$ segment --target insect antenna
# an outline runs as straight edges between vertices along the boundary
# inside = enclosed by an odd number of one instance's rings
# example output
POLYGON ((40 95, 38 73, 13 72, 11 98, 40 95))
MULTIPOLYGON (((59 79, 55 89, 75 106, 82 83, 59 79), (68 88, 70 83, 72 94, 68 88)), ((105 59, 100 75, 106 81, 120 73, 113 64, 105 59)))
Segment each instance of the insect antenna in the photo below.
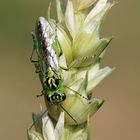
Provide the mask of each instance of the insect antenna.
POLYGON ((87 100, 90 100, 88 98, 82 95, 78 92, 74 90, 69 87, 65 86, 66 88, 72 91, 83 98, 87 100))
POLYGON ((47 109, 35 120, 34 121, 30 127, 29 126, 28 130, 31 130, 33 126, 37 123, 37 121, 43 117, 46 113, 48 113, 52 106, 52 105, 47 109))
POLYGON ((59 106, 69 115, 74 122, 78 125, 77 121, 73 118, 71 114, 60 104, 59 106))
POLYGON ((45 113, 49 113, 48 112, 47 108, 40 116, 36 119, 28 129, 29 130, 31 130, 33 126, 37 123, 37 121, 45 115, 45 113))

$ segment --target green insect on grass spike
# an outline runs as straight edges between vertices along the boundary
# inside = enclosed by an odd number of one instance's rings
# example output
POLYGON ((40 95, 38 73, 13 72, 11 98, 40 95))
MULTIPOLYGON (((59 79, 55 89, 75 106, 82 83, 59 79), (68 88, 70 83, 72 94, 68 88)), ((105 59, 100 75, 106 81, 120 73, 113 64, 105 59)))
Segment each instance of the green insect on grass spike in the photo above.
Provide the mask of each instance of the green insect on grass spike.
POLYGON ((58 56, 56 55, 60 53, 60 49, 57 48, 55 51, 56 45, 58 46, 58 44, 56 40, 55 26, 53 23, 49 23, 45 18, 42 17, 41 16, 37 22, 36 29, 36 33, 37 34, 33 35, 33 39, 34 43, 33 52, 31 56, 31 61, 35 63, 37 70, 41 78, 43 86, 43 94, 45 94, 48 101, 55 105, 56 105, 60 104, 64 99, 65 101, 66 96, 64 92, 64 88, 62 87, 62 83, 63 79, 61 75, 61 71, 58 64, 58 56), (33 53, 35 52, 35 50, 38 58, 38 60, 32 60, 33 53), (38 70, 39 69, 41 70, 38 70))
POLYGON ((33 37, 34 45, 31 57, 31 60, 34 64, 39 77, 42 84, 43 90, 42 94, 38 96, 44 95, 47 109, 43 114, 41 113, 39 118, 35 117, 33 120, 33 125, 30 127, 35 126, 35 131, 29 130, 28 133, 28 139, 31 140, 79 140, 92 140, 92 134, 89 130, 89 124, 92 125, 92 123, 89 123, 89 119, 97 112, 104 102, 104 100, 95 98, 94 91, 95 87, 101 83, 106 77, 112 73, 113 69, 107 66, 103 68, 100 68, 101 62, 105 53, 106 53, 106 49, 112 38, 101 38, 100 34, 103 20, 107 13, 114 4, 114 3, 108 0, 79 0, 56 0, 56 5, 57 19, 51 19, 50 15, 53 10, 50 5, 48 9, 49 13, 47 19, 40 17, 37 21, 35 33, 33 33, 33 37), (39 123, 38 120, 41 120, 42 123, 39 123))
POLYGON ((32 34, 34 44, 33 49, 31 56, 31 62, 33 62, 36 68, 36 71, 39 75, 43 88, 42 94, 36 96, 39 97, 45 94, 45 97, 50 104, 53 105, 60 106, 74 121, 77 125, 77 122, 66 110, 61 104, 66 98, 66 94, 67 90, 69 90, 74 93, 82 97, 87 100, 88 100, 88 98, 81 95, 76 91, 64 85, 64 79, 62 75, 62 70, 63 70, 59 65, 58 58, 61 54, 62 56, 62 51, 59 45, 59 43, 56 36, 55 29, 56 28, 54 24, 47 21, 45 18, 42 17, 41 16, 37 22, 36 28, 36 32, 32 34), (37 58, 34 61, 33 57, 35 54, 37 58))

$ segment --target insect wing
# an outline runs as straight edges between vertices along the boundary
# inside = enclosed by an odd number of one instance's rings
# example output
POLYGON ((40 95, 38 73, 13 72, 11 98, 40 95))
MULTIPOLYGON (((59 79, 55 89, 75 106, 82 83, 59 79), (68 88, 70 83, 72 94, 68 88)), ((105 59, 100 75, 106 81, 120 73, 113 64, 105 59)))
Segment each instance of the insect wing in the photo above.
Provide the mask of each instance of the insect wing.
POLYGON ((44 17, 40 17, 38 22, 37 25, 37 29, 36 33, 38 38, 40 42, 41 47, 43 52, 44 57, 43 58, 46 64, 46 67, 51 67, 52 71, 54 71, 54 73, 59 73, 58 70, 59 68, 58 63, 58 59, 55 51, 53 45, 55 41, 56 37, 56 27, 52 22, 48 22, 44 17))

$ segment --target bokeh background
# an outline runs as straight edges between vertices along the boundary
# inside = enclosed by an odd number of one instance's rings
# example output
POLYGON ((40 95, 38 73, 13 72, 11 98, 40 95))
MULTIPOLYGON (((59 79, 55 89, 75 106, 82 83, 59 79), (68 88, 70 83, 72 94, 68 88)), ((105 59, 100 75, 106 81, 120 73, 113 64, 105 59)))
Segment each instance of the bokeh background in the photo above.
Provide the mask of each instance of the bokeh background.
MULTIPOLYGON (((140 140, 140 63, 140 0, 116 0, 119 2, 111 10, 108 14, 103 26, 102 35, 107 36, 113 35, 114 39, 110 45, 104 59, 103 66, 108 65, 112 67, 116 67, 116 69, 111 76, 104 81, 101 85, 96 88, 94 96, 107 100, 104 105, 93 118, 93 130, 94 140, 140 140)), ((46 16, 48 1, 46 0, 11 0, 7 1, 1 0, 0 3, 0 140, 26 140, 26 128, 31 125, 31 112, 38 112, 40 109, 39 104, 43 103, 43 99, 36 99, 35 95, 41 92, 41 86, 38 77, 34 71, 34 67, 30 62, 29 58, 32 50, 32 41, 30 32, 34 27, 36 19, 40 16, 46 16)))

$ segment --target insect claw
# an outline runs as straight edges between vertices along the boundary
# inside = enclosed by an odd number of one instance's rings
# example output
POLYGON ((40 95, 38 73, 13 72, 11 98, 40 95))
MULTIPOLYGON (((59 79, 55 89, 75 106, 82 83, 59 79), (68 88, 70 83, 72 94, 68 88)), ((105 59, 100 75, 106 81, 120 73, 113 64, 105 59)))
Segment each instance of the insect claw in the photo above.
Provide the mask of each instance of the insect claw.
POLYGON ((66 68, 62 66, 58 66, 63 70, 67 71, 71 68, 66 68))
POLYGON ((36 60, 33 60, 31 57, 30 60, 32 63, 38 63, 40 61, 36 60))
POLYGON ((40 73, 41 71, 40 70, 36 70, 35 73, 40 73))
POLYGON ((44 95, 44 93, 43 93, 39 95, 36 95, 37 99, 38 98, 44 95))

